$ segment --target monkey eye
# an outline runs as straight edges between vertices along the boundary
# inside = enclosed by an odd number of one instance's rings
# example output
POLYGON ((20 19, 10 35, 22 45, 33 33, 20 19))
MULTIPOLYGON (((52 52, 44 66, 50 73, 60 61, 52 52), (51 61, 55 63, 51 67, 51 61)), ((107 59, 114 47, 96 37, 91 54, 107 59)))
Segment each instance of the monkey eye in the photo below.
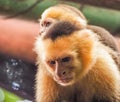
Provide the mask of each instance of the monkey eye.
POLYGON ((61 60, 63 62, 69 62, 71 59, 71 57, 66 57, 61 60))
POLYGON ((57 62, 53 61, 50 61, 50 64, 55 64, 57 62))
POLYGON ((52 60, 47 62, 49 63, 47 64, 51 65, 55 65, 56 63, 56 61, 52 60))

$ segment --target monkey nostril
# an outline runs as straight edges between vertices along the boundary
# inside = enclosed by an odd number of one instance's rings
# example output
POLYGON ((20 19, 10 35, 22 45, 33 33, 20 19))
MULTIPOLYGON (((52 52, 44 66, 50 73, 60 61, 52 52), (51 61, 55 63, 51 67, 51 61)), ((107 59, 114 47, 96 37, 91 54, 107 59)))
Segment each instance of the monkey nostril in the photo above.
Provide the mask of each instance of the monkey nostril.
POLYGON ((62 75, 65 75, 66 74, 65 70, 63 73, 62 71, 62 75))
POLYGON ((47 27, 51 25, 51 22, 46 22, 45 26, 47 27))

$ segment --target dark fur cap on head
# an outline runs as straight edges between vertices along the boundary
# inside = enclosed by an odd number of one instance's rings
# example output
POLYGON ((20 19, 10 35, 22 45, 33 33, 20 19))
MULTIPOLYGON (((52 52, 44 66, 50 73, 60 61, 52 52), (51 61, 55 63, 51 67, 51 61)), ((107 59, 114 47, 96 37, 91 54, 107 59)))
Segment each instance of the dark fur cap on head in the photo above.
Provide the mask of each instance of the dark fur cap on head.
POLYGON ((54 40, 58 38, 59 37, 68 35, 73 34, 71 33, 75 31, 79 29, 78 28, 72 24, 68 22, 62 21, 60 21, 56 23, 51 26, 46 33, 44 37, 44 39, 50 38, 50 39, 54 40))

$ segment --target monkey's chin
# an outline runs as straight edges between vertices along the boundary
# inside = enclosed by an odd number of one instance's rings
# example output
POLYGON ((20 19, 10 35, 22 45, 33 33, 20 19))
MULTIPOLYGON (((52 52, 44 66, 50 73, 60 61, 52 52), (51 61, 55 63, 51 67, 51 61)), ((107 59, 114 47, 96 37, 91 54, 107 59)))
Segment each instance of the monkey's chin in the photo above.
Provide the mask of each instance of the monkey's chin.
POLYGON ((55 78, 54 80, 59 84, 63 86, 68 86, 73 84, 74 83, 73 78, 63 79, 59 79, 59 80, 55 78))
POLYGON ((68 86, 73 85, 74 82, 71 81, 67 83, 60 82, 57 84, 60 84, 62 86, 68 86))

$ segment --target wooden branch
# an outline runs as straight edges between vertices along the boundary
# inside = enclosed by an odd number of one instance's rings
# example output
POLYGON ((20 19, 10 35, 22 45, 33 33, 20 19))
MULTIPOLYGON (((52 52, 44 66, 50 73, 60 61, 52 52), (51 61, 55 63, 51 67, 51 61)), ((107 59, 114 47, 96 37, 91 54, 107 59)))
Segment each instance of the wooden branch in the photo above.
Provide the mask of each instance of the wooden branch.
POLYGON ((35 39, 38 34, 39 30, 39 24, 33 22, 27 21, 16 19, 7 19, 5 20, 0 17, 0 54, 11 56, 15 58, 19 58, 29 62, 34 63, 35 61, 35 57, 36 55, 34 51, 33 51, 35 39))
POLYGON ((6 19, 9 18, 13 18, 18 16, 22 14, 28 13, 30 11, 42 1, 40 0, 38 0, 29 7, 24 10, 21 11, 9 16, 5 17, 6 19))
POLYGON ((90 4, 91 5, 104 7, 116 9, 120 10, 120 0, 67 0, 65 1, 70 1, 74 2, 72 1, 77 2, 85 4, 90 4))
POLYGON ((116 31, 119 31, 120 27, 120 12, 118 10, 108 9, 97 7, 93 6, 83 5, 81 10, 87 19, 89 24, 100 26, 105 28, 111 32, 114 33, 116 33, 116 31))

